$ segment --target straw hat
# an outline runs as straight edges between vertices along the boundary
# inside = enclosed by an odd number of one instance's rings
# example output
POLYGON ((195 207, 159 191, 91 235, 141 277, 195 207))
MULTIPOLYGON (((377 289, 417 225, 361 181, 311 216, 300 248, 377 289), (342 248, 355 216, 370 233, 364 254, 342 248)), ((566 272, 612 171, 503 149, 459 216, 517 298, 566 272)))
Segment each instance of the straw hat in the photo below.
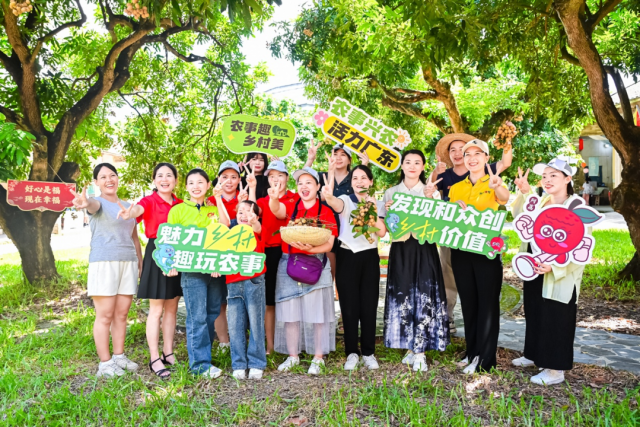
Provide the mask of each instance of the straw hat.
POLYGON ((440 158, 440 160, 446 163, 449 168, 453 167, 453 164, 450 158, 449 151, 450 144, 454 141, 461 141, 466 143, 472 140, 477 139, 473 136, 468 134, 462 133, 452 133, 445 136, 439 140, 435 149, 436 153, 440 158))

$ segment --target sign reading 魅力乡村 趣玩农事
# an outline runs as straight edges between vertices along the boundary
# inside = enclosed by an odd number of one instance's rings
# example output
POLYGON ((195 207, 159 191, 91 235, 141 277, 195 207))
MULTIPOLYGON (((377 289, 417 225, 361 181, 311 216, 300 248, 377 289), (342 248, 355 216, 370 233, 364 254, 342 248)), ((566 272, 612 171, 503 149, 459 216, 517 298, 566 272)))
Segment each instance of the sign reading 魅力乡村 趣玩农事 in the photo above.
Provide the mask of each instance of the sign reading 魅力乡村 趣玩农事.
POLYGON ((394 172, 399 168, 401 156, 393 147, 404 149, 411 141, 408 132, 402 129, 395 130, 386 126, 380 121, 372 117, 362 110, 352 105, 344 99, 337 97, 332 101, 328 110, 320 109, 312 116, 316 126, 321 128, 324 135, 340 143, 352 150, 367 154, 371 162, 388 172, 394 172))
POLYGON ((393 198, 394 202, 388 210, 385 220, 388 229, 393 239, 397 239, 411 232, 422 245, 425 241, 447 247, 485 255, 491 259, 507 250, 506 236, 500 235, 507 215, 507 211, 487 209, 483 211, 478 211, 470 206, 463 210, 458 204, 439 200, 399 193, 394 193, 393 198))
POLYGON ((230 229, 221 223, 213 223, 205 228, 198 227, 194 225, 184 226, 177 224, 164 223, 159 226, 155 249, 152 256, 159 268, 165 273, 175 269, 182 272, 217 273, 225 275, 238 273, 250 277, 264 269, 265 254, 254 252, 257 244, 251 225, 238 225, 230 229))
POLYGON ((239 154, 243 154, 253 152, 258 152, 283 158, 289 155, 295 141, 296 135, 295 127, 291 123, 280 120, 273 120, 241 114, 235 114, 225 118, 222 128, 222 136, 225 146, 234 153, 239 154))

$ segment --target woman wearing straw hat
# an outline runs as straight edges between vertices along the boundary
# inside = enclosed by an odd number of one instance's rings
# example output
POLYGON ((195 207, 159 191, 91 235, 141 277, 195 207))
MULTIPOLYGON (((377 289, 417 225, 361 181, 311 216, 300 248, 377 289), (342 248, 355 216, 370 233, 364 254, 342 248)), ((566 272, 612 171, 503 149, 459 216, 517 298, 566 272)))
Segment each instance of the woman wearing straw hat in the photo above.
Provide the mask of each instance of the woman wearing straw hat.
MULTIPOLYGON (((452 186, 463 180, 470 174, 465 164, 462 149, 467 142, 476 139, 472 135, 461 133, 451 133, 440 139, 436 147, 436 157, 438 165, 430 177, 431 182, 437 182, 437 189, 442 192, 443 200, 449 201, 449 191, 452 186)), ((447 296, 447 307, 451 334, 456 332, 453 315, 458 293, 451 265, 451 249, 446 247, 440 247, 440 257, 444 279, 445 288, 447 296)), ((498 174, 507 169, 512 163, 512 152, 510 144, 503 152, 502 159, 496 163, 492 163, 487 166, 494 174, 498 174)))

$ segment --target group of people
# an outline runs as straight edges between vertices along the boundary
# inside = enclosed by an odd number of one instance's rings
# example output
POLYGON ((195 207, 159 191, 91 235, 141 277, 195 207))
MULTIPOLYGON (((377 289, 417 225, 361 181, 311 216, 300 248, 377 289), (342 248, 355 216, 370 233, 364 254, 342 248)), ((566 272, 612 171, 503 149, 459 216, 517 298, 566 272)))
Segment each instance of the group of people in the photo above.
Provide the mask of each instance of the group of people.
MULTIPOLYGON (((507 146, 500 161, 490 164, 488 143, 461 133, 444 136, 437 145, 438 165, 428 177, 425 173, 426 159, 422 150, 407 150, 402 153, 400 181, 385 191, 382 202, 368 195, 375 181, 365 154, 357 153, 362 163, 353 167, 351 149, 339 143, 332 148, 328 171, 320 174, 312 168, 320 144, 309 146, 306 166, 292 173, 298 191, 287 190, 290 173, 283 161, 252 152, 240 164, 227 160, 221 165, 214 183, 202 168, 188 171, 185 182, 189 200, 179 200, 174 194, 179 172, 170 163, 160 163, 153 169, 154 192, 133 205, 118 198, 118 170, 108 162, 97 165, 92 176, 102 195, 88 199, 85 191, 75 195, 74 207, 88 211, 92 233, 87 292, 93 298, 96 312, 94 336, 100 362, 97 376, 116 376, 139 367, 123 354, 127 315, 134 295, 150 301, 146 330, 150 356, 149 369, 164 380, 171 376, 171 366, 178 363, 172 351, 178 301, 183 296, 187 310, 186 335, 190 371, 214 379, 223 373, 211 363, 212 344, 217 335, 220 349, 230 349, 234 378, 260 379, 267 364, 266 355, 274 351, 289 355, 277 369, 284 372, 299 364, 301 351, 313 356, 308 374, 321 373, 325 355, 335 350, 336 319, 334 309, 334 281, 338 295, 344 330, 345 370, 353 370, 360 364, 376 370, 375 337, 380 278, 378 241, 387 231, 384 219, 396 192, 431 198, 439 198, 481 211, 507 204, 510 194, 499 174, 511 165, 512 149, 507 146), (242 223, 252 227, 257 243, 256 252, 266 253, 265 269, 251 277, 171 271, 165 275, 152 258, 159 224, 167 223, 205 227, 216 221, 231 228, 242 223), (316 246, 300 242, 285 243, 276 231, 297 218, 318 221, 332 232, 327 242, 316 246), (373 202, 378 215, 374 237, 355 236, 351 215, 361 201, 373 202), (289 268, 301 254, 317 258, 322 270, 316 284, 307 284, 295 279, 289 268), (135 223, 143 222, 147 243, 144 258, 135 223), (108 351, 110 334, 114 353, 108 351), (159 343, 161 329, 163 338, 162 350, 159 343)), ((407 350, 403 362, 416 371, 427 370, 426 350, 445 351, 455 327, 453 309, 459 294, 464 321, 466 348, 463 373, 495 369, 503 269, 500 255, 491 260, 484 255, 422 243, 411 232, 391 243, 384 315, 384 346, 407 350)), ((557 267, 540 263, 536 268, 540 277, 524 284, 527 331, 524 356, 512 362, 518 366, 536 365, 544 370, 532 378, 532 382, 551 384, 563 381, 563 370, 572 369, 576 308, 583 266, 557 267)), ((557 158, 552 163, 535 165, 534 172, 540 175, 546 196, 541 204, 567 204, 574 197, 571 185, 572 168, 557 158)), ((532 192, 527 176, 520 171, 515 183, 518 189, 513 214, 521 212, 524 199, 532 192)))

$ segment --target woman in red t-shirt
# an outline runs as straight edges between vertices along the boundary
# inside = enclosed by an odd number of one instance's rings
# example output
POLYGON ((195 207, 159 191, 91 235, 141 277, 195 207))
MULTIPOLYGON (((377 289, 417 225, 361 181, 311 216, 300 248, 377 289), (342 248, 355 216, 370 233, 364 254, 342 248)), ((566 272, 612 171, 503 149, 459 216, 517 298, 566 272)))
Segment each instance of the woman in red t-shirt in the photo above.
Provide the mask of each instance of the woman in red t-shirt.
POLYGON ((320 188, 318 173, 311 168, 306 167, 296 173, 298 193, 301 201, 288 205, 279 201, 280 191, 278 184, 268 190, 270 199, 269 207, 277 219, 291 218, 319 218, 322 224, 331 229, 331 236, 327 242, 318 246, 295 242, 290 245, 283 242, 282 246, 283 254, 278 267, 276 286, 276 316, 275 351, 290 355, 279 367, 278 371, 286 371, 299 363, 299 352, 303 351, 314 356, 308 373, 318 375, 324 362, 323 355, 335 350, 335 317, 333 295, 333 283, 330 266, 327 260, 326 253, 330 251, 337 236, 337 226, 332 209, 322 204, 318 196, 320 188), (324 268, 317 284, 310 285, 296 281, 288 275, 287 270, 290 254, 301 254, 312 255, 323 261, 324 268))
POLYGON ((180 282, 180 275, 172 277, 166 276, 156 264, 152 256, 153 252, 156 248, 155 242, 159 225, 167 222, 168 213, 172 207, 183 202, 172 193, 176 185, 178 174, 175 166, 169 163, 158 163, 153 170, 153 177, 155 188, 153 193, 119 212, 119 217, 125 219, 136 218, 138 223, 144 221, 146 236, 149 240, 146 247, 137 298, 149 300, 149 312, 146 325, 146 334, 150 352, 150 369, 158 376, 164 379, 169 377, 170 373, 164 366, 175 364, 176 360, 173 354, 173 341, 176 323, 176 315, 180 298, 183 294, 180 282), (162 318, 163 346, 162 357, 159 353, 159 340, 161 319, 162 318))

